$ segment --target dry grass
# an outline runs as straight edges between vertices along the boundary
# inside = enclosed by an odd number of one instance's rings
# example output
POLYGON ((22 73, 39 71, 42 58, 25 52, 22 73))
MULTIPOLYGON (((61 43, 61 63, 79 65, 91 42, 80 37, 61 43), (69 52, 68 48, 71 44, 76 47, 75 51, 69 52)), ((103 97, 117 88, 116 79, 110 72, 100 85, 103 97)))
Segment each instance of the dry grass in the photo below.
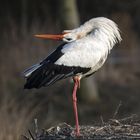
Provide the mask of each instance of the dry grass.
POLYGON ((1 48, 0 49, 0 66, 1 64, 0 73, 0 86, 1 84, 0 93, 1 97, 0 102, 0 139, 3 140, 15 140, 19 139, 22 134, 30 127, 35 115, 39 110, 39 105, 37 106, 36 100, 34 101, 29 101, 31 100, 33 95, 27 95, 23 90, 24 81, 22 75, 22 71, 29 66, 34 63, 35 63, 42 58, 41 57, 45 56, 50 48, 44 47, 47 46, 52 46, 52 44, 41 41, 37 41, 33 38, 33 34, 40 33, 46 30, 45 27, 41 26, 34 22, 34 26, 31 26, 30 30, 24 29, 21 28, 19 33, 19 28, 16 24, 11 18, 10 21, 7 25, 10 28, 7 28, 3 29, 3 35, 0 44, 1 48), (22 33, 23 30, 26 34, 22 33))
POLYGON ((28 129, 30 125, 29 125, 32 121, 34 116, 37 109, 35 107, 32 111, 30 108, 30 107, 31 106, 26 104, 26 108, 25 106, 21 107, 19 107, 19 104, 15 100, 11 98, 11 99, 3 101, 1 104, 0 109, 0 139, 3 140, 18 140, 21 136, 22 133, 23 135, 27 127, 28 129))
MULTIPOLYGON (((93 124, 82 126, 80 126, 80 135, 78 138, 75 134, 75 128, 65 123, 57 124, 59 125, 49 128, 50 129, 40 131, 38 128, 39 127, 36 127, 36 131, 32 133, 30 130, 30 137, 35 140, 46 140, 50 139, 61 140, 59 139, 68 140, 66 139, 75 140, 83 140, 87 139, 98 140, 103 140, 107 139, 112 140, 116 139, 119 140, 125 139, 129 140, 136 139, 140 139, 140 130, 139 128, 140 124, 138 120, 136 115, 132 115, 132 116, 117 120, 118 119, 111 119, 108 121, 101 124, 93 124)), ((30 139, 31 138, 25 137, 28 139, 30 139)))

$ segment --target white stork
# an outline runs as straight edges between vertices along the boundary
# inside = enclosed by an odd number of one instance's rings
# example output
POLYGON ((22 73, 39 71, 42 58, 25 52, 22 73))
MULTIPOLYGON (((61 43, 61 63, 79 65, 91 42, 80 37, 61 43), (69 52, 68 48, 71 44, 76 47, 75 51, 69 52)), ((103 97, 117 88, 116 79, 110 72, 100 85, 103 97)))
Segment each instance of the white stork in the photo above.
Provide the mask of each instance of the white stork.
POLYGON ((77 88, 80 87, 80 82, 81 78, 86 77, 91 75, 99 69, 104 63, 107 58, 108 55, 115 44, 121 41, 121 38, 118 27, 113 21, 107 18, 103 17, 98 17, 90 20, 86 22, 78 28, 71 30, 64 30, 63 34, 55 35, 50 35, 46 34, 40 35, 34 35, 37 37, 47 39, 62 40, 64 43, 56 48, 56 50, 49 55, 46 59, 24 71, 24 76, 26 77, 27 81, 25 85, 24 84, 24 88, 28 89, 35 88, 39 88, 43 86, 48 86, 54 84, 56 81, 70 77, 73 77, 74 82, 73 97, 73 103, 74 111, 76 126, 76 135, 78 136, 80 135, 77 108, 77 100, 76 96, 77 88))

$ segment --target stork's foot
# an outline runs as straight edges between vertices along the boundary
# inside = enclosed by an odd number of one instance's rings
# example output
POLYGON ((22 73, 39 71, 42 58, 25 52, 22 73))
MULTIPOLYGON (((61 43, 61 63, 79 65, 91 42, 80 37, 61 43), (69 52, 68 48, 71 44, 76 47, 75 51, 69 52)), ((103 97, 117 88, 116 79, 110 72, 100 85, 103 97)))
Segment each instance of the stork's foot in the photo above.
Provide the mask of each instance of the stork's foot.
POLYGON ((75 133, 75 134, 78 138, 80 136, 80 132, 79 128, 80 127, 76 128, 75 133))

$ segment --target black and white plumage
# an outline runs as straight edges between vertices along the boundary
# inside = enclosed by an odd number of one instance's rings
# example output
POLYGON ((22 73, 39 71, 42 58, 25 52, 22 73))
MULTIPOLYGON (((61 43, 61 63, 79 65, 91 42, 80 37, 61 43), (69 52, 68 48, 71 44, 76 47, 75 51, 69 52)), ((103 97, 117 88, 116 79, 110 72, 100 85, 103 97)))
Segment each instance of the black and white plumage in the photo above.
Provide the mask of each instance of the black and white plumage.
POLYGON ((121 41, 121 38, 118 27, 113 21, 104 17, 97 17, 99 18, 94 18, 88 21, 82 25, 78 28, 72 30, 68 30, 64 31, 62 35, 36 35, 36 37, 50 39, 55 39, 62 40, 66 42, 61 45, 52 53, 44 60, 38 64, 35 65, 25 71, 24 74, 27 79, 27 81, 24 87, 28 89, 33 88, 39 88, 43 86, 48 86, 52 84, 61 79, 63 79, 69 77, 74 77, 75 87, 74 85, 73 97, 73 101, 76 123, 76 134, 79 135, 79 127, 77 110, 76 101, 76 92, 80 79, 82 78, 90 75, 99 69, 104 63, 107 58, 108 55, 115 44, 121 41))
POLYGON ((81 77, 82 79, 82 77, 90 75, 99 69, 104 63, 106 59, 108 54, 113 47, 117 42, 121 41, 121 37, 117 26, 114 22, 108 19, 103 17, 98 17, 100 18, 94 18, 90 20, 83 25, 82 24, 79 28, 72 30, 68 30, 63 39, 66 43, 65 43, 61 45, 51 54, 44 60, 40 63, 33 66, 25 71, 24 74, 27 79, 27 83, 25 84, 25 88, 39 88, 42 86, 47 86, 61 79, 77 75, 81 77))
POLYGON ((25 77, 27 77, 27 81, 25 85, 24 84, 24 88, 30 89, 33 88, 39 88, 43 86, 48 86, 52 84, 61 79, 68 78, 66 77, 74 76, 79 73, 83 74, 89 71, 90 69, 91 68, 86 68, 78 66, 68 66, 64 64, 57 64, 58 59, 60 59, 65 53, 62 52, 63 47, 67 44, 62 44, 51 54, 48 57, 38 64, 35 65, 26 70, 25 69, 24 75, 25 73, 25 77))

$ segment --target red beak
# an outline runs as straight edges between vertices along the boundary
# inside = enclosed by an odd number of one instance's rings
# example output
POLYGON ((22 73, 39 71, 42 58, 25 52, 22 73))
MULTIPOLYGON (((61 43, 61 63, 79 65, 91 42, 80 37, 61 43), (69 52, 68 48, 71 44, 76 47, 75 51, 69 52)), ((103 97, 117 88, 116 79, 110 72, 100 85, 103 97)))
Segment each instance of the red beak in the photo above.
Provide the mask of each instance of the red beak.
POLYGON ((64 34, 53 35, 51 34, 41 34, 39 35, 34 35, 35 37, 45 39, 49 39, 58 40, 62 40, 64 36, 64 34))

